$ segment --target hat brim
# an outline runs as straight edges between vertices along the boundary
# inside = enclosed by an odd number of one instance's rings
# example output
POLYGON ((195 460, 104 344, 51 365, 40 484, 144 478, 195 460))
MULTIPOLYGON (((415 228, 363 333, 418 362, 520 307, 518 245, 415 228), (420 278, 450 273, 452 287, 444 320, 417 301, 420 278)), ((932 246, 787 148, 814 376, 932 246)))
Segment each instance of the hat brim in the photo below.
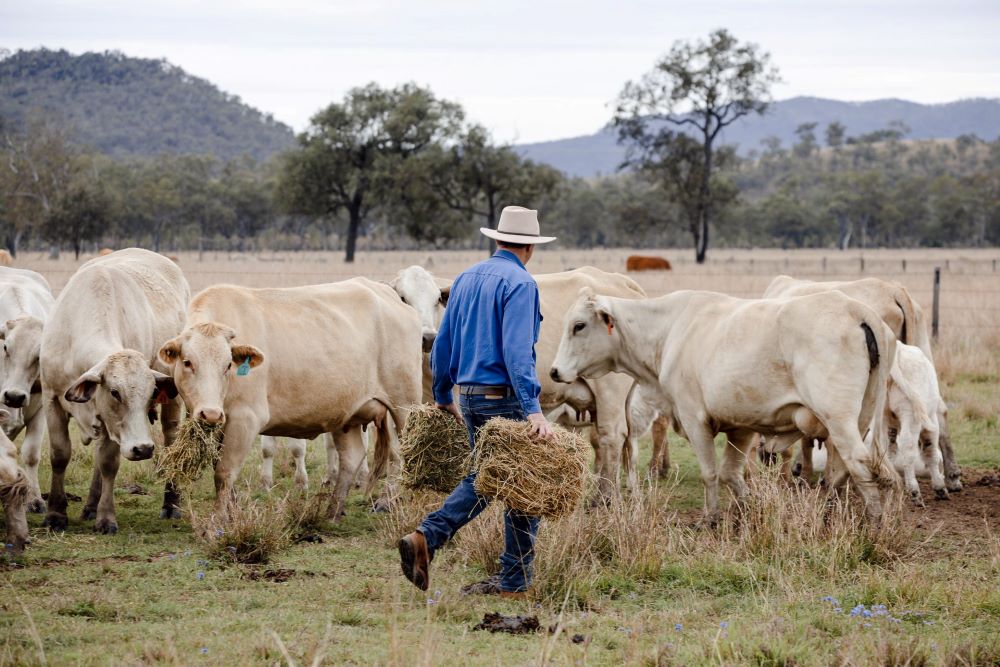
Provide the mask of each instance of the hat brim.
POLYGON ((494 240, 517 244, 544 244, 554 241, 558 237, 531 236, 515 234, 509 234, 488 228, 480 228, 480 232, 484 235, 494 240))

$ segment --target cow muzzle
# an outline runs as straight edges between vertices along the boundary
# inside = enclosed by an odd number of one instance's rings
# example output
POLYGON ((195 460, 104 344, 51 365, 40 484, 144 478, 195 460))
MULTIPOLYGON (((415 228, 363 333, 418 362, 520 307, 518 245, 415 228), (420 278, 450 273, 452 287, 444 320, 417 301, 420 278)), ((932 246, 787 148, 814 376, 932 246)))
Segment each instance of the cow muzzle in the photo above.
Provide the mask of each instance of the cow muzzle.
POLYGON ((124 455, 127 460, 134 461, 148 460, 148 459, 152 458, 154 450, 154 443, 139 443, 125 448, 124 455))
POLYGON ((436 338, 437 332, 423 332, 422 337, 423 351, 429 353, 432 349, 436 338))
POLYGON ((8 407, 16 409, 21 408, 27 403, 27 395, 25 392, 18 390, 7 390, 3 392, 3 403, 8 407))
POLYGON ((195 419, 202 421, 208 424, 221 424, 225 423, 225 412, 220 408, 200 408, 195 413, 195 419))

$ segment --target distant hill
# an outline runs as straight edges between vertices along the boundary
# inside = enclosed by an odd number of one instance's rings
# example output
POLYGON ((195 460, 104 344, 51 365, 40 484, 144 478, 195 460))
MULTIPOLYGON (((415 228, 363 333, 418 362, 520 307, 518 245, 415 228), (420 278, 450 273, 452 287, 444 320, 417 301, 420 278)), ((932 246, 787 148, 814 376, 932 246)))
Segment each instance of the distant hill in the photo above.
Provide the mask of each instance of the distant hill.
POLYGON ((62 50, 39 49, 8 54, 0 60, 0 117, 20 123, 37 109, 52 114, 70 125, 77 140, 105 153, 116 156, 147 156, 166 152, 210 154, 226 159, 247 155, 262 160, 294 144, 292 129, 242 102, 239 98, 221 91, 208 81, 193 76, 163 60, 132 58, 118 52, 88 53, 76 56, 62 50))
MULTIPOLYGON (((846 102, 810 97, 798 97, 774 103, 765 116, 746 117, 736 122, 723 133, 723 143, 738 145, 741 155, 760 149, 762 139, 776 135, 787 148, 795 141, 794 130, 802 123, 817 122, 816 135, 822 144, 826 125, 837 120, 846 127, 848 136, 855 136, 886 128, 891 121, 901 121, 911 129, 907 139, 949 139, 964 134, 975 134, 983 139, 992 140, 1000 136, 1000 99, 970 99, 945 104, 927 105, 894 99, 865 102, 846 102)), ((614 130, 602 129, 594 134, 553 141, 519 145, 515 148, 524 156, 536 161, 549 164, 571 175, 587 177, 615 172, 624 155, 624 148, 618 145, 614 130)))

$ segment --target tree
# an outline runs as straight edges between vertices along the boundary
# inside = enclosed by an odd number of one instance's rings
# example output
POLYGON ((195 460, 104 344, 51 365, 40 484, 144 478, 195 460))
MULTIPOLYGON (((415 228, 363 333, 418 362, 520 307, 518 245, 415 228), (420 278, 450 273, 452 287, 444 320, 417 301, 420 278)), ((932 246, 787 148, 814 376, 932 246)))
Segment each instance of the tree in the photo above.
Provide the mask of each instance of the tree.
POLYGON ((816 122, 800 124, 795 130, 798 141, 793 148, 793 153, 801 159, 807 159, 811 157, 818 147, 815 134, 816 122))
POLYGON ((845 136, 846 129, 844 125, 837 121, 835 121, 828 124, 825 133, 826 143, 830 148, 837 149, 843 145, 845 136))
POLYGON ((435 98, 431 91, 409 83, 387 91, 373 84, 350 90, 343 102, 331 104, 313 117, 309 128, 298 136, 298 148, 286 155, 280 178, 279 197, 287 212, 320 216, 330 219, 345 211, 348 218, 345 261, 353 263, 359 230, 373 209, 380 204, 378 194, 392 189, 380 185, 380 181, 398 169, 398 163, 455 134, 462 119, 462 111, 458 105, 435 98))
POLYGON ((770 63, 770 56, 753 44, 741 44, 727 30, 719 29, 710 34, 708 40, 694 43, 677 42, 640 81, 627 83, 619 96, 613 123, 618 130, 619 142, 629 145, 626 164, 653 171, 666 168, 665 157, 675 153, 672 147, 676 128, 689 131, 700 145, 700 153, 694 157, 685 146, 682 155, 697 162, 698 179, 687 186, 696 189, 690 194, 695 204, 689 211, 689 224, 695 243, 696 262, 704 263, 708 246, 710 221, 714 212, 712 189, 713 177, 718 168, 714 162, 717 140, 722 130, 740 118, 752 113, 762 114, 770 102, 770 86, 779 80, 777 71, 770 63))
POLYGON ((111 222, 112 212, 112 200, 97 180, 86 178, 73 183, 59 198, 51 214, 47 218, 43 227, 43 234, 53 245, 60 245, 68 240, 74 250, 75 258, 79 259, 83 243, 98 238, 111 222))

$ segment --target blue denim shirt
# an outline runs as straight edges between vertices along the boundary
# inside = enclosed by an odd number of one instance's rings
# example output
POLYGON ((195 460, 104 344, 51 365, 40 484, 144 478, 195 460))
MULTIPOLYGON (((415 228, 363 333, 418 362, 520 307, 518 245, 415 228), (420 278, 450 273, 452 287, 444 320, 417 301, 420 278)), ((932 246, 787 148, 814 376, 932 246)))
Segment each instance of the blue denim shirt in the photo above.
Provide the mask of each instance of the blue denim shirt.
POLYGON ((512 386, 525 414, 538 413, 540 388, 536 373, 536 360, 534 346, 538 339, 542 320, 537 284, 517 257, 508 251, 498 250, 491 258, 471 267, 458 276, 451 289, 446 310, 431 353, 434 398, 439 403, 445 405, 452 403, 451 392, 454 384, 512 386))

